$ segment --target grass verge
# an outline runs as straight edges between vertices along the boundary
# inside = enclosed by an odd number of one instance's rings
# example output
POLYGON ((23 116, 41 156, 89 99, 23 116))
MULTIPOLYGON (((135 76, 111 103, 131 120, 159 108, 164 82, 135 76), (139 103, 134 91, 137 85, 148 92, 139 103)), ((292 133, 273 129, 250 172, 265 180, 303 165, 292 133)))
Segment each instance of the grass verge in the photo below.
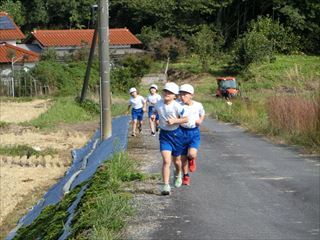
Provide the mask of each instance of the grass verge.
POLYGON ((95 175, 92 181, 92 185, 88 189, 81 202, 74 218, 71 239, 115 239, 120 238, 120 231, 125 224, 125 218, 133 213, 133 209, 130 204, 131 194, 127 192, 122 191, 122 187, 124 183, 136 180, 142 180, 145 176, 135 171, 135 163, 129 159, 127 154, 123 153, 119 153, 113 157, 111 161, 109 161, 102 165, 95 175))
POLYGON ((85 108, 81 106, 76 102, 74 98, 70 97, 61 97, 54 99, 54 103, 52 107, 46 112, 42 114, 37 118, 24 124, 34 126, 38 128, 52 128, 60 123, 76 123, 98 119, 98 115, 91 111, 86 110, 85 108))
MULTIPOLYGON (((125 224, 125 219, 132 214, 134 210, 130 204, 131 194, 122 190, 126 182, 144 179, 144 175, 135 171, 136 163, 128 158, 127 154, 121 152, 116 154, 110 159, 102 164, 90 181, 87 189, 77 208, 72 225, 72 233, 69 239, 115 239, 120 238, 120 231, 125 224)), ((67 219, 68 215, 67 210, 74 200, 81 187, 82 186, 78 186, 61 200, 58 204, 49 206, 44 210, 32 224, 19 230, 17 236, 13 239, 35 239, 54 240, 59 238, 63 231, 63 226, 67 219)))
MULTIPOLYGON (((320 153, 319 141, 320 137, 319 127, 320 101, 319 95, 320 83, 320 57, 312 56, 277 56, 277 60, 272 63, 267 63, 257 66, 252 66, 249 72, 241 75, 235 76, 241 84, 241 96, 232 100, 232 106, 228 105, 224 99, 217 99, 215 96, 215 90, 217 87, 216 79, 217 75, 206 74, 190 83, 195 86, 195 100, 202 102, 208 115, 223 121, 242 125, 253 132, 264 134, 280 142, 285 143, 294 144, 305 147, 308 152, 320 153), (282 126, 282 124, 295 124, 289 129, 282 126), (286 102, 280 106, 280 102, 286 102), (285 101, 282 99, 290 99, 285 101)), ((222 73, 223 65, 221 65, 221 72, 218 65, 213 67, 222 73)), ((180 67, 185 66, 180 63, 180 67)))

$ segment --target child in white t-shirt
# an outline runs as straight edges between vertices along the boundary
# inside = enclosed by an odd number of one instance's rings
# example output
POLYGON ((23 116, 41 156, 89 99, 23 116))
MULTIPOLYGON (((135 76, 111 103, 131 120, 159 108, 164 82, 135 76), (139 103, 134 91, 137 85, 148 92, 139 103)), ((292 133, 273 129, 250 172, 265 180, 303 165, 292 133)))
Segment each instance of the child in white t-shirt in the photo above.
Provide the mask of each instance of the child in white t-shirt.
POLYGON ((164 185, 161 194, 164 195, 169 195, 171 191, 171 188, 169 184, 170 174, 171 156, 175 167, 175 187, 180 187, 182 183, 181 163, 180 156, 182 152, 183 148, 183 138, 182 131, 180 127, 180 124, 188 122, 188 118, 183 116, 184 109, 183 109, 182 105, 175 101, 175 97, 179 92, 179 88, 174 82, 170 82, 165 84, 163 91, 163 98, 155 104, 154 113, 152 116, 153 120, 156 115, 154 114, 158 113, 159 117, 159 121, 160 133, 159 135, 160 149, 163 161, 162 170, 162 174, 164 185))
POLYGON ((203 121, 205 116, 205 112, 203 107, 201 103, 196 101, 192 100, 194 93, 194 88, 189 84, 183 84, 180 88, 179 93, 180 91, 180 98, 184 108, 184 115, 188 117, 188 122, 181 124, 181 126, 183 133, 184 145, 184 149, 181 157, 182 163, 182 168, 183 174, 182 185, 190 185, 190 177, 188 173, 188 167, 191 173, 196 170, 196 164, 197 154, 200 144, 200 131, 199 127, 203 121))
POLYGON ((149 125, 151 132, 152 135, 155 136, 155 132, 158 131, 159 120, 159 116, 157 113, 154 122, 151 117, 152 116, 155 104, 161 99, 161 97, 157 92, 158 88, 156 84, 152 84, 149 89, 150 94, 147 97, 148 113, 149 121, 149 125))
POLYGON ((129 92, 131 96, 129 102, 128 108, 127 111, 127 115, 129 112, 131 106, 132 108, 131 112, 132 122, 132 136, 136 136, 136 131, 137 124, 138 120, 139 122, 138 128, 140 133, 142 130, 143 119, 143 115, 146 110, 146 102, 144 98, 140 95, 138 94, 137 89, 133 87, 134 88, 130 88, 129 92))

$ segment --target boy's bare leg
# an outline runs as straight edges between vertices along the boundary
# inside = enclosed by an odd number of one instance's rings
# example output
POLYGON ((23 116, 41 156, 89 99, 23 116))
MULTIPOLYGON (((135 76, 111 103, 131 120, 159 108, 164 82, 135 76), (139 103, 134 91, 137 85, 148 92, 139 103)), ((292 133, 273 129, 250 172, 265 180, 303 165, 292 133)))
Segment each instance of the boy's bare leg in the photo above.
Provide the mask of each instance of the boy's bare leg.
POLYGON ((195 148, 189 148, 188 151, 188 158, 191 159, 196 159, 197 157, 197 151, 199 151, 195 148))
POLYGON ((173 157, 173 162, 176 170, 175 172, 177 177, 180 173, 181 175, 181 168, 182 166, 181 161, 181 157, 179 156, 175 157, 173 157))
POLYGON ((137 120, 133 120, 132 123, 132 134, 135 135, 136 134, 136 130, 137 120))
POLYGON ((187 174, 188 172, 188 160, 186 155, 181 155, 181 159, 182 169, 183 174, 187 174))
POLYGON ((151 130, 151 132, 155 132, 154 126, 154 122, 150 117, 149 119, 149 126, 151 130))
POLYGON ((189 168, 190 172, 192 172, 196 171, 196 165, 197 153, 197 149, 195 148, 189 148, 188 151, 188 158, 189 162, 188 160, 189 168))
POLYGON ((139 132, 143 131, 142 130, 143 122, 141 119, 139 122, 139 132))
POLYGON ((162 174, 164 184, 169 184, 170 173, 171 157, 171 151, 161 151, 162 159, 163 157, 162 174))

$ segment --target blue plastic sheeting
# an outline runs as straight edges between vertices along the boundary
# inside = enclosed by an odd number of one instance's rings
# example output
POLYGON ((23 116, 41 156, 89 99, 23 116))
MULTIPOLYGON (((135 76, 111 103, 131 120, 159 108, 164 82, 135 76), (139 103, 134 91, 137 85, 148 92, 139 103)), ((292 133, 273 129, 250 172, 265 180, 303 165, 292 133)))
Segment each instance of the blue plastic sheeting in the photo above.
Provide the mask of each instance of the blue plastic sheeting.
POLYGON ((92 153, 91 151, 94 146, 97 139, 100 139, 100 132, 98 129, 92 138, 83 148, 74 150, 72 151, 73 163, 62 179, 50 189, 43 197, 25 216, 20 219, 16 228, 11 231, 7 237, 7 240, 13 239, 18 229, 31 224, 38 216, 44 208, 50 205, 58 203, 64 195, 64 187, 71 177, 80 172, 71 184, 71 190, 75 188, 78 185, 90 179, 94 174, 101 163, 109 158, 114 153, 126 149, 127 145, 127 140, 129 121, 129 117, 124 116, 113 119, 112 124, 112 137, 105 140, 96 146, 96 148, 92 153), (87 161, 85 170, 83 168, 83 161, 85 158, 87 161))

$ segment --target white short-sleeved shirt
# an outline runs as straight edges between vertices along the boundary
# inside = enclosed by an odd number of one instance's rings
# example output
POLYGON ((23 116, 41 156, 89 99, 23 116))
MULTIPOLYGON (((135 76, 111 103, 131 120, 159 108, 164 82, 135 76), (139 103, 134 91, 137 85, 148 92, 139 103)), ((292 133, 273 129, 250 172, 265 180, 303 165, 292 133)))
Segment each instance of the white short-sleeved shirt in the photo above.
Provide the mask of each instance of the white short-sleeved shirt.
POLYGON ((138 109, 142 108, 145 102, 144 96, 143 98, 141 95, 137 95, 134 99, 134 97, 130 97, 129 104, 133 109, 138 109))
POLYGON ((195 123, 200 117, 201 116, 205 115, 205 111, 202 104, 200 102, 194 101, 192 99, 193 104, 192 105, 188 105, 184 104, 182 105, 184 109, 184 116, 187 116, 188 118, 188 122, 180 125, 183 127, 186 128, 193 128, 197 127, 196 123, 195 123))
POLYGON ((149 94, 147 97, 147 100, 148 106, 155 106, 155 105, 161 98, 162 97, 158 94, 156 93, 153 95, 149 94))
POLYGON ((172 131, 178 128, 180 124, 176 124, 170 125, 167 122, 168 119, 173 118, 179 118, 184 116, 184 109, 181 104, 174 100, 169 104, 165 104, 163 100, 164 99, 160 99, 155 106, 155 112, 157 112, 159 116, 159 125, 160 129, 167 131, 172 131))

